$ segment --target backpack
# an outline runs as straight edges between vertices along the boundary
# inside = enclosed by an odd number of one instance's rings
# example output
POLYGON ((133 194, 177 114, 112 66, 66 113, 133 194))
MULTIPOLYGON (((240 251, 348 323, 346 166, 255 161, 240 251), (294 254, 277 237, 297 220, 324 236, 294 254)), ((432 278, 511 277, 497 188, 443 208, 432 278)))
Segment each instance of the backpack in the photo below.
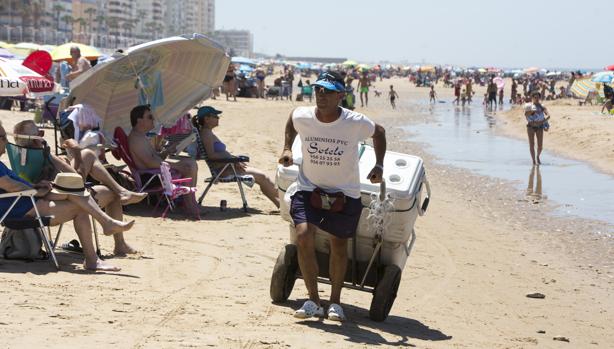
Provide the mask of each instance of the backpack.
POLYGON ((38 230, 33 228, 18 230, 8 228, 4 228, 0 242, 0 258, 9 259, 20 259, 27 260, 46 259, 47 257, 46 253, 42 250, 42 239, 38 230))

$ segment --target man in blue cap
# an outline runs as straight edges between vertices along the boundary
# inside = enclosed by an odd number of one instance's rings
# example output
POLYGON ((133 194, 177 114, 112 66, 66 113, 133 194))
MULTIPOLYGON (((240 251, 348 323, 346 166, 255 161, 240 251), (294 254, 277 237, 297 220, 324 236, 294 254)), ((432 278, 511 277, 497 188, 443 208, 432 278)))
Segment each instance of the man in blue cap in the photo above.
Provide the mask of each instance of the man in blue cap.
POLYGON ((291 208, 290 212, 296 229, 299 266, 310 297, 294 315, 298 318, 320 317, 324 316, 324 309, 320 302, 317 285, 318 267, 315 252, 315 234, 318 227, 330 234, 330 249, 329 272, 332 285, 330 303, 327 314, 328 318, 335 321, 344 321, 345 316, 339 300, 347 265, 347 239, 355 235, 362 209, 360 190, 358 143, 372 136, 376 158, 376 162, 368 177, 372 183, 378 183, 382 181, 384 155, 386 151, 385 129, 372 121, 364 115, 339 106, 344 96, 345 85, 342 77, 335 72, 326 72, 321 74, 313 85, 316 97, 316 107, 297 107, 291 114, 286 124, 284 149, 279 160, 285 167, 293 164, 292 145, 297 133, 301 140, 303 158, 297 181, 298 186, 296 194, 292 196, 291 208))

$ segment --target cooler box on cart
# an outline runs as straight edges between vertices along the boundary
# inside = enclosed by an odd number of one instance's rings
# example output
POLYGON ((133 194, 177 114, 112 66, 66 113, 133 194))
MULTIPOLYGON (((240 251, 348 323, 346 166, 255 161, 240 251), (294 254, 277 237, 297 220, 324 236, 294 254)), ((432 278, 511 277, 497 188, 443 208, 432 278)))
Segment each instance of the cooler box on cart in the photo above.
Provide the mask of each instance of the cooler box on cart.
MULTIPOLYGON (((388 151, 385 156, 383 177, 386 182, 387 193, 393 198, 394 210, 391 214, 391 222, 385 233, 379 262, 383 265, 396 265, 402 270, 405 266, 412 245, 407 243, 413 236, 413 228, 417 217, 421 214, 428 204, 428 198, 422 204, 422 191, 426 178, 422 159, 416 156, 388 151)), ((374 234, 369 232, 367 225, 368 208, 371 201, 371 195, 379 193, 381 185, 371 183, 366 177, 375 164, 375 155, 374 150, 371 146, 362 144, 359 151, 360 156, 359 167, 361 183, 361 197, 363 209, 356 235, 356 261, 368 263, 374 253, 374 234)), ((290 204, 290 196, 285 194, 290 187, 290 194, 296 189, 294 183, 297 178, 300 164, 302 160, 300 142, 298 139, 293 145, 294 165, 287 167, 279 165, 277 170, 276 179, 280 201, 280 213, 283 219, 290 223, 290 241, 294 244, 296 240, 295 232, 289 212, 290 204)), ((328 233, 318 230, 316 237, 316 251, 328 255, 329 251, 328 233)), ((348 256, 352 259, 353 253, 352 239, 348 245, 348 256)), ((372 278, 367 278, 367 286, 372 278)))

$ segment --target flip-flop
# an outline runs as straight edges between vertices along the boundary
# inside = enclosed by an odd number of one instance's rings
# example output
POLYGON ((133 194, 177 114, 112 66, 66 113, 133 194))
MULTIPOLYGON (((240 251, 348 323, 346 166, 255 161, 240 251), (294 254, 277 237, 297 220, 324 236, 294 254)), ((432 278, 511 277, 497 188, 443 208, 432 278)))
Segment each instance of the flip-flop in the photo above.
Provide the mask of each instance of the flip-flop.
POLYGON ((317 317, 324 317, 324 309, 311 300, 307 300, 300 309, 296 310, 293 317, 304 319, 316 316, 317 317))
POLYGON ((83 251, 78 240, 74 239, 70 241, 70 242, 62 244, 61 247, 64 250, 70 251, 72 252, 83 253, 83 251))

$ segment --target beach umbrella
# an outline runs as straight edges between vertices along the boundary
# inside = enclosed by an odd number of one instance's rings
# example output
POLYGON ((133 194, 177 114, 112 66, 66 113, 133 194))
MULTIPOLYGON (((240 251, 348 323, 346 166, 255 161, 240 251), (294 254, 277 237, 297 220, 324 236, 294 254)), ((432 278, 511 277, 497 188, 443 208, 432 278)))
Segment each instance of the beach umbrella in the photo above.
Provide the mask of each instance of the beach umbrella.
POLYGON ((245 57, 237 56, 236 57, 232 57, 231 60, 232 63, 241 65, 242 64, 247 65, 251 65, 255 66, 258 64, 253 60, 245 57))
POLYGON ((524 69, 523 72, 528 74, 535 73, 539 71, 539 68, 535 67, 531 67, 524 69))
POLYGON ((241 64, 243 65, 240 65, 238 70, 244 73, 251 73, 255 69, 250 66, 245 64, 241 64))
POLYGON ((600 72, 595 74, 591 77, 591 81, 610 84, 614 78, 614 71, 606 71, 604 72, 600 72))
POLYGON ((99 50, 92 46, 81 44, 79 43, 69 42, 56 47, 50 52, 52 57, 53 61, 62 61, 64 60, 70 62, 72 61, 72 56, 71 58, 70 51, 71 47, 75 46, 79 48, 82 57, 84 57, 89 60, 93 60, 97 58, 103 54, 99 50))
POLYGON ((11 59, 17 57, 13 53, 4 48, 0 48, 0 57, 3 58, 11 59))
POLYGON ((435 72, 435 67, 431 65, 424 65, 426 66, 422 66, 419 68, 419 72, 435 72))
POLYGON ((312 67, 313 66, 309 63, 304 62, 300 62, 295 66, 299 69, 311 69, 312 67))
POLYGON ((604 71, 605 70, 610 71, 614 71, 614 65, 612 65, 605 67, 604 71))
POLYGON ((210 96, 213 88, 221 85, 230 61, 222 46, 202 35, 193 34, 171 37, 149 42, 129 48, 124 55, 103 63, 98 64, 71 82, 70 100, 74 97, 74 103, 85 103, 91 106, 103 120, 103 129, 112 133, 117 125, 127 130, 131 128, 129 115, 132 108, 141 104, 150 104, 157 123, 166 126, 172 126, 180 116, 200 102, 210 96))
POLYGON ((576 79, 572 85, 570 89, 573 95, 577 98, 586 98, 590 91, 598 91, 603 98, 603 91, 597 88, 597 83, 593 82, 590 78, 584 78, 582 79, 576 79))
POLYGON ((0 58, 0 96, 14 96, 27 95, 31 97, 54 93, 57 89, 57 84, 21 64, 17 61, 0 58))
POLYGON ((486 73, 487 71, 487 70, 483 68, 479 68, 477 71, 480 73, 486 73))
POLYGON ((353 60, 347 60, 345 61, 340 64, 346 67, 354 67, 358 65, 358 62, 357 62, 353 60))
POLYGON ((502 77, 498 76, 494 78, 493 77, 493 82, 496 84, 498 89, 503 89, 505 86, 505 81, 502 77))
POLYGON ((40 50, 42 50, 51 53, 53 49, 54 49, 58 46, 54 45, 41 45, 39 49, 40 50))

